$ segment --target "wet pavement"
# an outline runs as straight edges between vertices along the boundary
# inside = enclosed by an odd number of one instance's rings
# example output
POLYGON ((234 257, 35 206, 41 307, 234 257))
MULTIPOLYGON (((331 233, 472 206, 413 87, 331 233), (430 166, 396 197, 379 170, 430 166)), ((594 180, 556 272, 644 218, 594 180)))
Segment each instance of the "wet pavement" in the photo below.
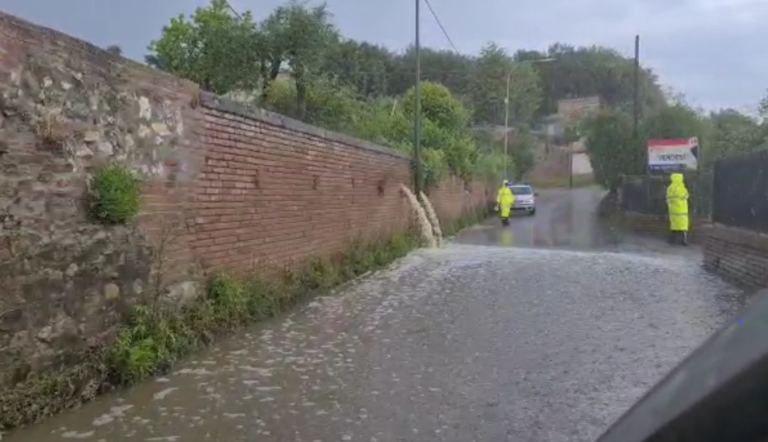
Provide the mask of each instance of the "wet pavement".
POLYGON ((110 442, 317 441, 587 442, 592 440, 740 306, 741 292, 701 270, 696 249, 672 248, 654 240, 627 237, 595 221, 594 212, 601 193, 593 189, 543 192, 537 216, 513 218, 510 228, 499 227, 497 219, 468 230, 442 249, 418 250, 384 271, 353 283, 286 316, 252 328, 199 355, 170 374, 121 393, 108 396, 30 428, 5 436, 4 442, 81 440, 110 442))

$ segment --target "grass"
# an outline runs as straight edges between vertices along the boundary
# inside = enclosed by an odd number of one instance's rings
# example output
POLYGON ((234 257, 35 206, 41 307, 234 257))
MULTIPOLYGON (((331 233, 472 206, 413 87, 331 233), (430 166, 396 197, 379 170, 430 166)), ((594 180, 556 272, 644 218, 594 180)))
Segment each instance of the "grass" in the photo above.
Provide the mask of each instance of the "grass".
POLYGON ((90 185, 91 191, 91 214, 93 218, 105 224, 125 224, 139 212, 141 202, 140 198, 141 194, 140 182, 126 166, 116 162, 108 162, 98 167, 94 174, 90 185))

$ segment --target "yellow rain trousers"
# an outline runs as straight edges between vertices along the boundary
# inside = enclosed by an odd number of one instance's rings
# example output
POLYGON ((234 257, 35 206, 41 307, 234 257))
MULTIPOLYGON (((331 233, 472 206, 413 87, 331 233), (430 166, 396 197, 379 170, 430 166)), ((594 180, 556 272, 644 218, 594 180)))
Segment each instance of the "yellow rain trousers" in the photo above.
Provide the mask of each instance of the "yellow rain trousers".
POLYGON ((682 173, 673 173, 671 176, 671 183, 667 189, 666 197, 668 208, 670 223, 670 230, 674 232, 687 232, 689 228, 688 200, 689 194, 684 182, 682 173))
POLYGON ((514 196, 510 188, 505 184, 497 191, 497 198, 496 202, 499 209, 499 214, 501 218, 509 218, 514 200, 514 196))

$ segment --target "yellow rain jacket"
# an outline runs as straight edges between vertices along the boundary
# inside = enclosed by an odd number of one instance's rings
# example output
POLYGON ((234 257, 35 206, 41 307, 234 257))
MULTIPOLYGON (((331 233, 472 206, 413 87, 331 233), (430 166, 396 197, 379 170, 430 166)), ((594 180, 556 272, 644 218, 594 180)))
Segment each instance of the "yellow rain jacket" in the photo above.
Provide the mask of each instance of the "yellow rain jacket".
POLYGON ((511 190, 508 186, 508 181, 504 180, 502 187, 498 190, 496 203, 499 211, 500 217, 504 218, 508 218, 510 215, 512 207, 515 197, 511 190))
POLYGON ((671 183, 667 189, 666 197, 668 208, 670 223, 670 230, 674 231, 687 232, 689 228, 688 200, 689 194, 683 180, 683 175, 679 173, 673 173, 671 176, 671 183))

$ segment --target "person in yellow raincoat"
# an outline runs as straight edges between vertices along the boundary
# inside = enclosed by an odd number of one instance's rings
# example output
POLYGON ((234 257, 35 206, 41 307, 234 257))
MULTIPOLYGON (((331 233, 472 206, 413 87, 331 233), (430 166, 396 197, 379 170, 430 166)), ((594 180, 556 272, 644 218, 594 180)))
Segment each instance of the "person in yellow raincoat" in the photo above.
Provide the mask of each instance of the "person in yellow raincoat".
POLYGON ((515 197, 510 188, 508 180, 504 180, 502 185, 499 189, 497 193, 496 206, 496 210, 499 214, 503 225, 505 226, 509 225, 509 220, 515 197))
POLYGON ((681 238, 683 245, 688 245, 688 239, 689 222, 688 205, 689 193, 684 183, 684 179, 682 173, 673 173, 671 176, 671 182, 667 189, 666 195, 670 224, 669 243, 674 244, 677 238, 681 238))

